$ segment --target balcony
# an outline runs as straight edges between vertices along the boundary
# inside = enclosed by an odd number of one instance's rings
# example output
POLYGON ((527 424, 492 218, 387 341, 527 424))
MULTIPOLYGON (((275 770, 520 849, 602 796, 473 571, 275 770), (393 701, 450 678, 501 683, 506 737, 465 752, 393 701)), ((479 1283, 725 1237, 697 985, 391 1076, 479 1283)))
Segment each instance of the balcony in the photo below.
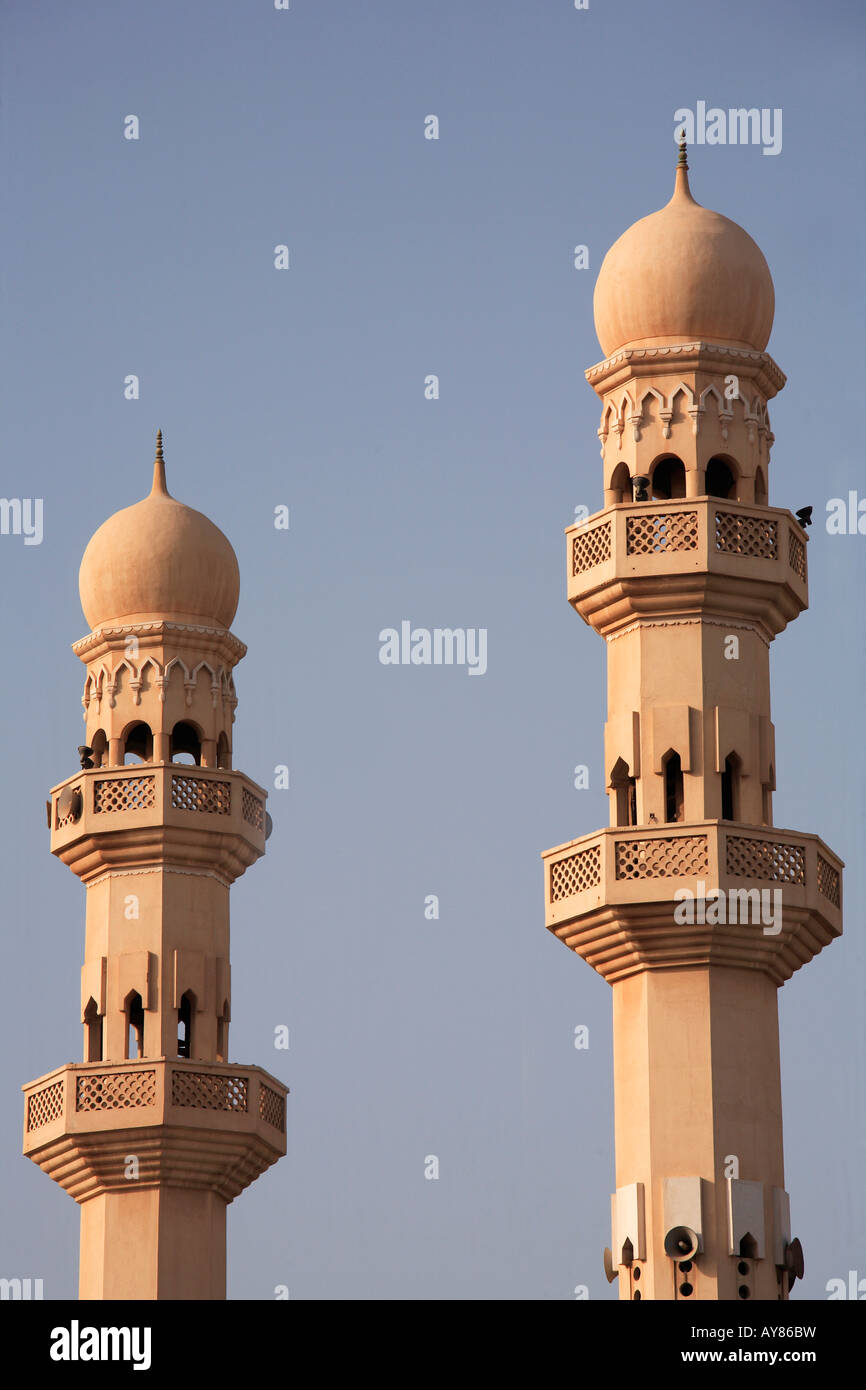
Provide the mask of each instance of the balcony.
POLYGON ((124 1171, 127 1154, 139 1159, 138 1184, 204 1187, 217 1191, 228 1202, 286 1152, 286 1086, 258 1067, 156 1058, 132 1062, 69 1064, 25 1085, 24 1151, 79 1202, 106 1190, 130 1190, 129 1176, 124 1171))
POLYGON ((646 969, 705 963, 766 970, 779 985, 842 931, 842 861, 815 835, 727 822, 706 821, 682 825, 608 828, 544 852, 546 926, 611 982, 646 969), (763 919, 742 921, 747 909, 759 908, 781 903, 781 926, 766 931, 763 919), (681 901, 674 894, 685 889, 695 902, 694 923, 680 922, 673 916, 681 901), (703 914, 701 904, 712 889, 725 894, 726 908, 703 914), (728 903, 740 908, 739 913, 727 910, 728 903), (700 920, 704 915, 728 920, 700 920))
POLYGON ((789 511, 707 497, 613 506, 566 531, 568 599, 588 624, 606 635, 640 616, 675 616, 705 612, 731 619, 752 618, 763 624, 771 638, 808 605, 806 534, 789 511))
POLYGON ((132 766, 83 770, 52 789, 48 809, 52 852, 87 882, 104 869, 158 864, 169 857, 174 865, 217 868, 230 883, 265 851, 266 792, 238 771, 173 764, 140 763, 132 766))

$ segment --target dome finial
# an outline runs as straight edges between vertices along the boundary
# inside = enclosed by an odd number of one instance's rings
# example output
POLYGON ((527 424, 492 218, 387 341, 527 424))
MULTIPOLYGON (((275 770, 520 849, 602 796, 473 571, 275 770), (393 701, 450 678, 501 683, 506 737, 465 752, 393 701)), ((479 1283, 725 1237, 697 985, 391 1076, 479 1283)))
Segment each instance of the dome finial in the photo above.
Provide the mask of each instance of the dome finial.
POLYGON ((679 137, 679 153, 676 167, 675 184, 673 199, 684 197, 690 201, 694 202, 690 189, 688 177, 687 147, 685 133, 685 129, 681 129, 679 137))
POLYGON ((167 488, 163 452, 162 432, 159 428, 157 432, 153 480, 151 495, 158 493, 169 496, 167 488))

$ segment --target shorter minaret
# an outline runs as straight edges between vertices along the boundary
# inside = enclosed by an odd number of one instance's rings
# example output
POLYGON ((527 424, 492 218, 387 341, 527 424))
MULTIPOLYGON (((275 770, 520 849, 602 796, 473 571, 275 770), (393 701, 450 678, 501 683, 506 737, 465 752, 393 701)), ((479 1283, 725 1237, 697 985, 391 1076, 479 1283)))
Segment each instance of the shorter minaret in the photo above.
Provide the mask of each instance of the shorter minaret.
POLYGON ((79 770, 52 789, 47 806, 52 851, 81 879, 87 889, 86 934, 80 1005, 85 1057, 26 1085, 24 1151, 81 1206, 80 1297, 84 1299, 218 1299, 226 1297, 226 1205, 286 1151, 285 1085, 257 1067, 229 1063, 230 977, 229 888, 264 851, 269 826, 265 791, 232 766, 232 730, 236 700, 232 671, 247 649, 230 631, 240 591, 237 561, 229 541, 206 517, 169 495, 159 433, 150 495, 106 520, 87 546, 79 577, 81 600, 91 631, 72 648, 86 666, 83 702, 86 733, 79 770))

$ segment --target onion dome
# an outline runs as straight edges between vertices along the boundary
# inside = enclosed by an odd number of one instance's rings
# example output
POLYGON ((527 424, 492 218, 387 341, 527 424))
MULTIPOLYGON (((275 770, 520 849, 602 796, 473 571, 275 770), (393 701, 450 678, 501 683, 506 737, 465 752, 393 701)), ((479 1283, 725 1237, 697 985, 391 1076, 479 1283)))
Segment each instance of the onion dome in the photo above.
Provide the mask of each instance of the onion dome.
POLYGON ((761 351, 766 348, 773 324, 775 295, 769 267, 759 247, 740 225, 696 203, 689 188, 685 141, 681 140, 673 196, 664 208, 635 222, 612 246, 602 262, 594 293, 594 314, 597 336, 606 358, 624 347, 672 344, 698 340, 761 351))
POLYGON ((91 629, 122 622, 167 620, 229 628, 237 609, 240 582, 236 556, 228 539, 206 516, 173 498, 167 491, 161 430, 158 434, 152 490, 146 498, 115 513, 98 528, 86 548, 79 571, 79 590, 82 607, 91 629))

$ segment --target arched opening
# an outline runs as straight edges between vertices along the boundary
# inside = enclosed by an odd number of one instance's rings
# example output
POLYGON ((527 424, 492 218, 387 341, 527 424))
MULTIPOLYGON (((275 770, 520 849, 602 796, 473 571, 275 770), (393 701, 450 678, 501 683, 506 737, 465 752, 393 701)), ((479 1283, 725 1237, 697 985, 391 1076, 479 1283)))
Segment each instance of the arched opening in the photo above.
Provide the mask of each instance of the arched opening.
POLYGON ((179 1057, 189 1059, 192 1055, 192 1045, 193 1019, 195 1011, 195 995, 190 991, 186 991, 182 997, 180 1006, 178 1010, 178 1031, 177 1048, 179 1057))
POLYGON ((133 991, 128 996, 125 1004, 126 1024, 126 1040, 125 1055, 128 1060, 134 1060, 144 1056, 144 1014, 142 997, 139 992, 133 991))
POLYGON ((125 736, 123 752, 123 765, 152 761, 153 753, 153 739, 150 726, 143 722, 137 722, 130 727, 125 736))
POLYGON ((609 491, 616 496, 612 499, 616 505, 632 501, 632 491, 630 475, 628 465, 624 462, 620 462, 616 466, 611 477, 609 491))
POLYGON ((763 468, 760 466, 756 469, 754 493, 755 492, 754 500, 757 505, 768 505, 768 492, 766 478, 763 468))
POLYGON ((750 1232, 746 1232, 740 1240, 739 1249, 739 1258, 746 1260, 755 1260, 757 1257, 757 1242, 750 1232))
POLYGON ((740 819, 739 809, 740 799, 740 777, 741 761, 736 754, 732 753, 725 760, 724 768, 721 774, 721 819, 735 821, 740 819))
POLYGON ((104 730, 100 729, 94 733, 91 743, 91 758, 94 768, 99 768, 107 765, 108 759, 108 742, 106 734, 104 730))
POLYGON ((98 1007, 95 1000, 91 996, 84 1013, 85 1039, 85 1060, 89 1062, 101 1061, 103 1057, 103 1021, 98 1011, 98 1007))
POLYGON ((678 753, 671 751, 666 756, 663 762, 663 769, 665 800, 665 821, 669 823, 683 820, 684 798, 681 759, 678 753))
POLYGON ((170 737, 170 761, 197 765, 201 765, 201 738, 196 728, 190 723, 182 721, 175 724, 170 737))
POLYGON ((224 1000, 221 1012, 217 1020, 217 1061, 228 1062, 228 1037, 230 1016, 228 1000, 224 1000))
POLYGON ((661 458, 654 464, 651 475, 653 498, 665 500, 672 499, 685 498, 686 492, 685 465, 680 458, 670 455, 661 458))
POLYGON ((217 767, 222 768, 229 769, 231 765, 231 755, 229 749, 228 737, 224 731, 220 733, 217 743, 217 767))
POLYGON ((615 797, 616 825, 621 826, 637 825, 636 790, 636 779, 629 776, 627 763, 621 757, 613 767, 610 778, 610 789, 615 797))
POLYGON ((733 470, 728 462, 724 458, 716 456, 709 460, 706 470, 706 492, 708 496, 731 499, 736 498, 736 479, 733 470))

